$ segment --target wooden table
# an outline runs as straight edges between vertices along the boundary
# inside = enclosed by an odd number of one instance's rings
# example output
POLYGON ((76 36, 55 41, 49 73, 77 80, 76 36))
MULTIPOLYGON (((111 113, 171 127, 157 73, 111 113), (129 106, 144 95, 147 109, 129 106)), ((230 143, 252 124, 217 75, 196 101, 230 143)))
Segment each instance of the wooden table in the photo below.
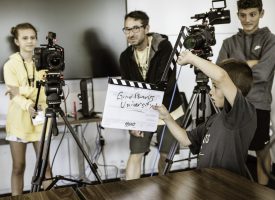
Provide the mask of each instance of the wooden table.
POLYGON ((83 187, 78 189, 78 194, 71 188, 65 188, 55 189, 48 191, 26 194, 18 196, 0 198, 0 200, 21 200, 25 199, 34 200, 59 200, 66 199, 78 200, 82 199, 93 200, 102 200, 106 199, 111 200, 188 200, 267 200, 275 200, 275 190, 273 190, 250 181, 240 176, 223 169, 203 169, 201 170, 193 170, 182 172, 173 173, 163 176, 157 176, 138 179, 134 180, 113 182, 83 187))
MULTIPOLYGON (((100 123, 102 120, 102 118, 97 116, 90 118, 81 118, 81 117, 76 119, 72 118, 67 118, 70 124, 71 125, 75 125, 89 123, 100 123)), ((65 124, 62 118, 60 116, 58 121, 58 123, 57 121, 58 126, 65 125, 65 124)))
MULTIPOLYGON (((101 122, 102 118, 98 116, 97 116, 90 118, 81 118, 81 115, 80 118, 75 119, 75 118, 68 117, 67 120, 69 121, 70 125, 74 125, 86 123, 97 123, 101 122)), ((6 123, 5 121, 6 115, 0 115, 0 121, 1 119, 0 127, 0 131, 5 131, 5 123, 6 123)), ((60 126, 65 125, 65 124, 62 118, 60 117, 58 121, 57 122, 58 126, 60 126)))
POLYGON ((233 200, 275 200, 275 190, 273 190, 250 181, 240 176, 223 169, 203 169, 201 170, 196 170, 173 173, 163 176, 157 176, 144 178, 133 180, 108 183, 80 188, 79 190, 85 199, 93 199, 100 200, 104 199, 121 200, 171 200, 175 199, 180 200, 222 200, 226 199, 233 200))

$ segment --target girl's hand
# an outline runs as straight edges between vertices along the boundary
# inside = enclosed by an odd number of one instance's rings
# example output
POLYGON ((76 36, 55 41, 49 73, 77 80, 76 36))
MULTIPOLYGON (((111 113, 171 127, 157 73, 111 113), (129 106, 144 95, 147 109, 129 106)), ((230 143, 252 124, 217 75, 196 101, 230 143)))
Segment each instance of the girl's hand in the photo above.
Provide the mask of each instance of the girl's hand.
POLYGON ((36 117, 37 113, 37 112, 34 108, 34 104, 31 104, 28 109, 28 111, 31 117, 34 118, 36 117))

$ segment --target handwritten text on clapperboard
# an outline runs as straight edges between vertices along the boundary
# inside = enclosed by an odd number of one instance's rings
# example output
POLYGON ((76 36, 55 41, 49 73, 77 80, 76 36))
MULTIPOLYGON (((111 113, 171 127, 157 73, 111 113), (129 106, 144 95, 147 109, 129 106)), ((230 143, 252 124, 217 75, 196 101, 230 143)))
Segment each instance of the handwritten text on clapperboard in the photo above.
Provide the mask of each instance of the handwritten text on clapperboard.
POLYGON ((155 95, 147 94, 145 95, 140 93, 140 91, 133 93, 135 94, 130 94, 123 91, 122 91, 118 93, 116 99, 117 100, 120 102, 120 107, 123 109, 132 109, 138 111, 143 112, 142 109, 147 108, 151 108, 152 106, 152 102, 153 104, 156 97, 155 95))
POLYGON ((163 91, 155 90, 144 88, 131 87, 122 85, 109 84, 108 87, 103 116, 102 124, 104 127, 124 129, 134 130, 149 131, 155 131, 157 126, 158 120, 158 112, 152 109, 152 105, 159 105, 162 103, 163 95, 163 91))

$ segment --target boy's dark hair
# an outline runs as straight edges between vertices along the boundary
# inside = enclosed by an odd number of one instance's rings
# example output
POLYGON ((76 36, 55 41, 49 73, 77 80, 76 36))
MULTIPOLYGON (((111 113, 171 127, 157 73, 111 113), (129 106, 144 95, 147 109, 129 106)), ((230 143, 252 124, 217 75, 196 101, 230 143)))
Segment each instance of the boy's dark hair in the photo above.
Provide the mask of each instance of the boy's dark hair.
POLYGON ((11 32, 12 36, 16 39, 18 39, 18 30, 23 29, 32 29, 35 33, 37 39, 37 30, 32 24, 28 23, 21 23, 19 24, 18 24, 14 27, 11 28, 11 32))
POLYGON ((250 90, 252 86, 253 82, 253 77, 251 68, 249 67, 247 63, 233 59, 228 59, 218 64, 218 65, 226 71, 231 79, 238 89, 242 91, 243 96, 246 96, 250 90))
POLYGON ((262 0, 239 0, 237 3, 238 10, 243 9, 254 8, 258 8, 259 12, 261 12, 263 8, 262 0))
POLYGON ((141 22, 144 27, 148 25, 149 23, 149 19, 148 15, 145 12, 137 10, 135 11, 133 11, 125 15, 124 20, 126 20, 128 18, 134 18, 136 20, 141 20, 141 22))

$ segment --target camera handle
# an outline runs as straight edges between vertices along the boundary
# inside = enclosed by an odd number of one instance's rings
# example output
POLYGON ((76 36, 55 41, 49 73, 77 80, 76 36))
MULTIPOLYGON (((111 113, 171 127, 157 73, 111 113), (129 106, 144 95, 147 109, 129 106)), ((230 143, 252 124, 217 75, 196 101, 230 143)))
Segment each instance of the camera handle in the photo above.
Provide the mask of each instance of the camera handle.
POLYGON ((36 88, 38 89, 35 103, 34 108, 36 112, 38 109, 38 105, 39 97, 41 89, 41 82, 40 81, 36 81, 36 88))

